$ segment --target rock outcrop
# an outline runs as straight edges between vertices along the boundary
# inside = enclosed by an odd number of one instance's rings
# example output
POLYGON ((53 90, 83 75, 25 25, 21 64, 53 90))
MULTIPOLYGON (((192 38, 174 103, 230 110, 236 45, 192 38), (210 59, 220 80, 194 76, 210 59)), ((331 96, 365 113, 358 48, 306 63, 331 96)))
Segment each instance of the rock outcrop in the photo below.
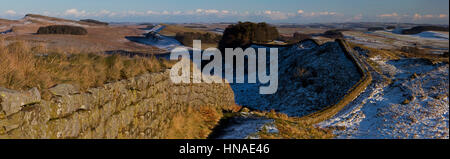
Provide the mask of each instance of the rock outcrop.
POLYGON ((21 92, 0 88, 0 138, 166 138, 165 133, 174 115, 187 107, 213 106, 218 107, 234 105, 234 93, 228 84, 173 84, 169 78, 169 71, 161 73, 146 74, 130 79, 107 84, 100 88, 92 88, 82 93, 77 87, 67 84, 58 85, 48 90, 52 95, 51 100, 42 100, 39 92, 36 88, 21 92))

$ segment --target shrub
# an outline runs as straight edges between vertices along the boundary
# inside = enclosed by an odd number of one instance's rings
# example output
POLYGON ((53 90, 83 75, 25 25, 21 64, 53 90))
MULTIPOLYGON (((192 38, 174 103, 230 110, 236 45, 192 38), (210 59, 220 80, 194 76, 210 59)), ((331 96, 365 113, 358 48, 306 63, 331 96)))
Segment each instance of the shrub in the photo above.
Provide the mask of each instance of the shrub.
POLYGON ((53 26, 40 27, 37 32, 37 34, 63 34, 80 35, 85 35, 87 34, 87 30, 84 28, 75 26, 61 25, 51 25, 53 26))
POLYGON ((373 31, 384 30, 384 28, 382 27, 371 27, 367 29, 369 30, 367 31, 373 31))
POLYGON ((243 48, 249 45, 254 42, 259 43, 263 43, 272 41, 278 38, 279 34, 278 30, 274 27, 265 23, 258 23, 244 22, 244 23, 240 22, 237 24, 228 26, 224 32, 223 36, 219 43, 219 49, 230 48, 235 48, 239 47, 243 48))
POLYGON ((397 27, 395 26, 387 26, 386 29, 390 29, 388 30, 394 29, 397 27))
POLYGON ((336 30, 329 30, 323 33, 323 35, 324 37, 336 39, 342 39, 344 36, 340 31, 336 30))

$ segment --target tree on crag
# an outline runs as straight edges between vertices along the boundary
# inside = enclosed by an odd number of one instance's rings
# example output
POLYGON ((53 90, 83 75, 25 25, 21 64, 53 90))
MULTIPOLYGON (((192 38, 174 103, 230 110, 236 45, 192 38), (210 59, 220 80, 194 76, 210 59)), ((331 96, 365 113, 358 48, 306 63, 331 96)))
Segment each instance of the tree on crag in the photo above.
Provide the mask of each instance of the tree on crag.
POLYGON ((279 33, 276 27, 270 25, 266 23, 239 22, 238 24, 228 26, 224 32, 223 36, 219 43, 219 49, 224 50, 222 49, 229 48, 235 48, 239 47, 243 48, 247 47, 252 43, 264 43, 272 41, 279 37, 279 33))
POLYGON ((329 30, 323 33, 324 38, 325 37, 335 39, 342 39, 344 36, 340 30, 329 30))

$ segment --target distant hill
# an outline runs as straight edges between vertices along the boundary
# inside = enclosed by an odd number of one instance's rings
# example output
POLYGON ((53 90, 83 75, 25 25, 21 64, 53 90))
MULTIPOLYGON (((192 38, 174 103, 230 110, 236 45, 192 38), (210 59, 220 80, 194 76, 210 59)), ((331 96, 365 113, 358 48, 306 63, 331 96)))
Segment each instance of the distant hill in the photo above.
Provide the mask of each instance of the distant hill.
POLYGON ((449 30, 449 28, 448 27, 436 26, 416 26, 418 27, 414 27, 410 29, 406 29, 402 31, 402 34, 406 34, 410 35, 412 34, 416 34, 426 31, 441 31, 448 32, 449 30))
POLYGON ((69 20, 60 18, 46 16, 42 15, 32 14, 28 14, 23 18, 29 20, 35 23, 48 24, 67 25, 87 26, 95 26, 104 25, 90 22, 82 21, 69 20))
POLYGON ((16 21, 13 20, 3 19, 0 18, 0 24, 8 24, 16 22, 16 21))

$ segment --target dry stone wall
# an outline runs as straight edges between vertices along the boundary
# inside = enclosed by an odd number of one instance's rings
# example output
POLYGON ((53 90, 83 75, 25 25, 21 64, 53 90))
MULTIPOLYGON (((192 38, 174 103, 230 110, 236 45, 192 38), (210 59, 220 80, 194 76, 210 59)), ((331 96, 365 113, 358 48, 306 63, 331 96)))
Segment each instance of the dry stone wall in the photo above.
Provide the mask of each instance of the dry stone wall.
POLYGON ((107 84, 100 88, 93 88, 81 93, 75 86, 67 84, 58 85, 48 90, 52 95, 51 100, 44 100, 36 88, 26 91, 17 91, 0 88, 0 138, 166 138, 165 131, 169 128, 173 115, 187 107, 212 106, 222 107, 234 104, 234 93, 228 84, 173 84, 169 78, 170 70, 160 73, 146 74, 130 79, 107 84))

